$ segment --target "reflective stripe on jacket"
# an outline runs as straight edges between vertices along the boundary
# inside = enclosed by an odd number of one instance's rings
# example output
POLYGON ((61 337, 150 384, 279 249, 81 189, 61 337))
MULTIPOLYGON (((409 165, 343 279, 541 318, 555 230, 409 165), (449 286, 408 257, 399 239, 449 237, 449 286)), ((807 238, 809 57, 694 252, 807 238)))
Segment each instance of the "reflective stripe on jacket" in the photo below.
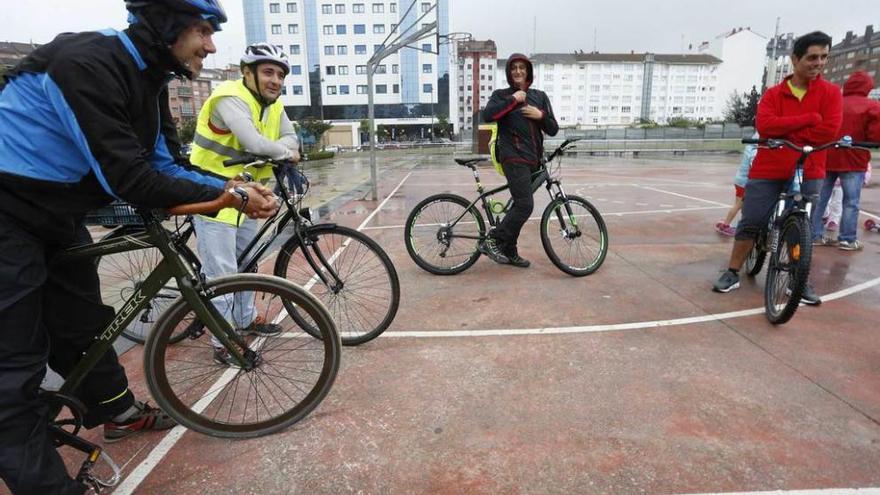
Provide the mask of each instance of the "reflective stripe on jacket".
MULTIPOLYGON (((245 169, 242 165, 227 167, 222 164, 226 160, 242 156, 246 152, 236 136, 230 131, 220 129, 210 124, 210 117, 217 102, 223 97, 236 97, 246 102, 251 110, 252 121, 259 133, 267 139, 275 141, 281 137, 281 119, 284 108, 279 99, 264 109, 251 92, 245 86, 243 80, 225 82, 218 86, 200 110, 190 160, 194 166, 223 177, 233 178, 245 169), (269 113, 264 123, 262 117, 264 111, 269 113)), ((239 215, 235 208, 228 208, 220 211, 216 217, 204 217, 210 220, 218 221, 233 225, 238 225, 239 215)), ((256 181, 265 183, 273 175, 270 166, 259 169, 248 169, 256 181)))

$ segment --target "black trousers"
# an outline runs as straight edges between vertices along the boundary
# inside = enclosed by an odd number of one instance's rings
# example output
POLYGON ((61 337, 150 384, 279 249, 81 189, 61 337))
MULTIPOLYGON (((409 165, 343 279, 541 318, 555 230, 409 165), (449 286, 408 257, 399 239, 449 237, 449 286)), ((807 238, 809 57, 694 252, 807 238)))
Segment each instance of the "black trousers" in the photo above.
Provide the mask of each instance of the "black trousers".
POLYGON ((533 186, 531 177, 533 170, 529 165, 517 163, 501 163, 505 176, 510 187, 510 193, 513 200, 511 207, 495 230, 493 237, 500 242, 503 251, 515 249, 522 228, 529 218, 534 208, 533 192, 537 188, 533 186))
MULTIPOLYGON (((85 487, 71 479, 48 434, 48 406, 38 398, 38 389, 45 375, 47 364, 64 377, 68 374, 94 339, 113 318, 113 308, 102 304, 95 260, 87 259, 49 268, 46 263, 53 251, 63 247, 15 223, 11 218, 0 213, 0 476, 14 494, 82 493, 85 487)), ((88 407, 86 426, 93 427, 128 409, 134 402, 123 368, 112 348, 97 364, 75 393, 88 407)), ((85 227, 79 226, 75 236, 79 241, 90 242, 90 237, 85 227)))

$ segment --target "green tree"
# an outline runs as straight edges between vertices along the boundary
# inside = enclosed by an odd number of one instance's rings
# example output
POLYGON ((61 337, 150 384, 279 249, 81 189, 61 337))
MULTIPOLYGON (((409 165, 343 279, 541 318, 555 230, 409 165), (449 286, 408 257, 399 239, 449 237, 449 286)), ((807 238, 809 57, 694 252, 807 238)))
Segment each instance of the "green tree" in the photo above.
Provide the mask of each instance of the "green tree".
POLYGON ((323 134, 332 127, 332 125, 321 120, 312 117, 308 117, 300 121, 300 125, 303 130, 315 138, 315 143, 314 147, 319 147, 320 145, 323 134))
POLYGON ((739 125, 750 126, 754 126, 757 113, 757 110, 761 95, 758 92, 754 85, 747 96, 746 111, 743 122, 739 125))
POLYGON ((195 132, 197 121, 195 120, 188 120, 183 122, 180 126, 178 133, 180 139, 182 143, 189 143, 193 140, 195 132))
POLYGON ((741 123, 746 117, 747 110, 745 102, 742 95, 733 92, 728 99, 727 106, 724 113, 724 120, 727 122, 741 123))
POLYGON ((438 120, 434 125, 434 129, 433 133, 435 137, 446 137, 448 138, 452 128, 452 126, 449 122, 447 116, 442 114, 438 116, 438 120))
POLYGON ((700 123, 696 121, 680 116, 675 116, 668 119, 667 124, 669 127, 680 128, 684 128, 699 127, 700 123))

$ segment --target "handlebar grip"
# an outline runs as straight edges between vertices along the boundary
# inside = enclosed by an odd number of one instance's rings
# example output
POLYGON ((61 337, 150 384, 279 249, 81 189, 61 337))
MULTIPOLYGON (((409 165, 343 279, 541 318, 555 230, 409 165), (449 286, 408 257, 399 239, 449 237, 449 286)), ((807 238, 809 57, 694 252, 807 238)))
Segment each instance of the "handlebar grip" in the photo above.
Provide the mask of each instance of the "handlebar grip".
POLYGON ((234 158, 224 161, 223 165, 227 167, 249 163, 256 160, 256 157, 253 155, 247 154, 238 158, 234 158))
POLYGON ((852 141, 851 146, 855 147, 870 148, 880 148, 880 143, 876 142, 853 142, 852 141))
POLYGON ((765 139, 743 138, 741 141, 742 144, 764 144, 768 141, 765 139))

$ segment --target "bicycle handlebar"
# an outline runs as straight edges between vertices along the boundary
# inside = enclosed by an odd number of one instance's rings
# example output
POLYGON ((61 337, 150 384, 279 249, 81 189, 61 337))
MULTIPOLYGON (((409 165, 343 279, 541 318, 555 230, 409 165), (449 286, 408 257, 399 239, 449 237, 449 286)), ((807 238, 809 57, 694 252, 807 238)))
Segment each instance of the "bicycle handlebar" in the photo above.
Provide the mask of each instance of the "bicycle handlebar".
POLYGON ((570 145, 576 142, 581 140, 583 138, 571 138, 564 141, 552 152, 544 158, 544 163, 547 163, 555 159, 557 155, 561 154, 570 145))
POLYGON ((184 215, 205 214, 214 213, 224 208, 231 207, 238 207, 236 197, 237 195, 241 200, 242 205, 246 204, 248 195, 243 188, 237 187, 230 191, 226 191, 215 199, 210 201, 178 205, 170 208, 166 211, 171 215, 184 215))
POLYGON ((868 142, 854 142, 846 136, 842 139, 823 144, 815 147, 807 146, 799 146, 785 139, 765 138, 760 139, 744 138, 740 141, 744 144, 751 144, 766 145, 773 150, 784 146, 799 152, 808 154, 826 149, 831 147, 838 148, 880 148, 880 143, 868 142))

